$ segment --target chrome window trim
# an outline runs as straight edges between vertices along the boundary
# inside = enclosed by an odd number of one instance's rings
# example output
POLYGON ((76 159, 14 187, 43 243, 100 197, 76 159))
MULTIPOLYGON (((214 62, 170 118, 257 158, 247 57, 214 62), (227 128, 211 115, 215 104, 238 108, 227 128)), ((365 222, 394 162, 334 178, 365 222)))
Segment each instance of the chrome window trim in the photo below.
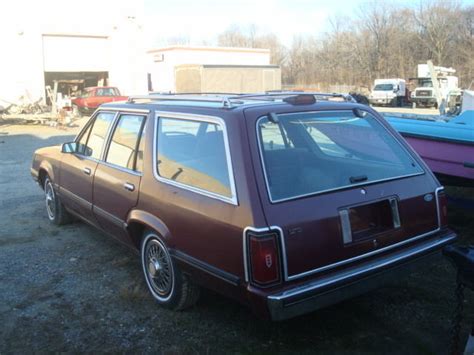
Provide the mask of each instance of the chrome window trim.
POLYGON ((119 119, 122 114, 136 113, 145 118, 146 121, 147 116, 144 112, 149 113, 149 110, 128 109, 122 110, 116 107, 116 112, 111 110, 97 109, 91 116, 88 121, 81 130, 75 137, 74 142, 76 142, 82 135, 84 131, 86 131, 98 114, 103 113, 111 113, 115 115, 107 131, 104 145, 102 147, 101 153, 99 159, 77 153, 72 154, 79 156, 84 159, 105 165, 106 166, 137 176, 143 176, 143 173, 113 164, 106 161, 106 154, 109 148, 112 135, 111 135, 115 129, 118 123, 119 119), (106 147, 108 149, 103 149, 106 147))
MULTIPOLYGON (((148 109, 129 108, 111 107, 100 107, 95 110, 100 111, 117 111, 129 113, 138 113, 147 114, 151 111, 148 109)), ((124 101, 123 101, 124 103, 126 102, 124 101)))
POLYGON ((233 166, 231 157, 226 124, 222 118, 215 116, 199 115, 184 113, 160 111, 155 111, 153 146, 153 172, 154 176, 158 181, 196 193, 237 206, 238 205, 238 201, 233 170, 233 166), (196 187, 170 180, 159 175, 157 167, 157 138, 159 119, 161 118, 180 119, 190 121, 206 122, 220 125, 223 131, 224 142, 226 157, 229 180, 231 192, 231 197, 225 196, 215 193, 196 187))
POLYGON ((277 231, 277 235, 279 236, 281 249, 282 268, 283 280, 288 281, 287 263, 286 252, 286 248, 284 234, 282 229, 278 226, 272 226, 268 227, 258 228, 248 226, 243 229, 243 252, 244 272, 244 276, 245 282, 250 282, 249 267, 248 263, 249 263, 248 253, 247 246, 247 232, 251 231, 257 233, 262 233, 266 232, 277 231))
MULTIPOLYGON (((106 165, 110 167, 115 168, 122 171, 131 173, 138 176, 143 176, 140 172, 117 165, 106 161, 107 155, 110 148, 110 143, 111 145, 113 135, 121 117, 122 116, 127 115, 134 114, 134 112, 126 112, 118 111, 115 116, 112 124, 110 128, 107 133, 107 138, 105 146, 106 148, 102 153, 101 159, 100 161, 106 165)), ((146 126, 148 116, 143 113, 135 113, 136 116, 144 117, 144 123, 141 124, 146 126)), ((143 130, 145 127, 143 125, 143 130)), ((134 153, 137 154, 137 152, 134 153)))
POLYGON ((113 120, 108 128, 104 141, 99 161, 105 161, 105 156, 109 146, 111 138, 112 132, 114 131, 117 124, 120 116, 120 112, 117 111, 114 116, 113 120))
MULTIPOLYGON (((426 172, 423 165, 419 164, 417 160, 417 165, 421 168, 422 172, 393 177, 354 184, 351 184, 323 190, 294 196, 280 199, 273 199, 271 195, 268 177, 263 157, 263 148, 259 132, 259 124, 261 120, 267 118, 265 115, 258 118, 256 122, 256 131, 258 148, 260 160, 262 167, 268 197, 271 203, 278 203, 297 199, 309 196, 315 196, 329 192, 362 186, 367 186, 378 183, 406 178, 425 174, 426 172)), ((333 113, 342 112, 347 113, 353 110, 330 110, 328 111, 314 111, 291 113, 284 113, 280 115, 294 115, 302 113, 317 113, 326 112, 333 113)), ((409 156, 413 158, 413 154, 405 148, 390 130, 387 131, 409 156)), ((378 119, 368 111, 365 112, 369 113, 377 121, 378 119)), ((383 124, 379 123, 384 127, 383 124)))
MULTIPOLYGON (((84 131, 88 129, 88 128, 99 113, 110 113, 115 115, 114 117, 114 121, 117 113, 114 111, 116 110, 96 109, 90 117, 86 123, 75 137, 73 141, 77 143, 77 140, 80 138, 84 131)), ((113 120, 112 124, 114 122, 113 120)))
POLYGON ((114 116, 108 129, 105 136, 104 143, 101 148, 101 151, 99 159, 84 155, 76 152, 72 153, 73 154, 84 158, 89 160, 96 161, 104 161, 105 147, 108 146, 109 136, 111 131, 111 127, 114 127, 119 113, 114 111, 102 110, 97 109, 91 116, 88 121, 76 136, 72 142, 78 143, 77 142, 85 131, 89 128, 93 121, 94 123, 96 118, 100 113, 110 113, 114 115, 114 116))
POLYGON ((100 165, 103 165, 132 175, 140 177, 144 175, 140 172, 126 168, 124 168, 115 164, 110 163, 102 160, 103 161, 98 161, 100 165))

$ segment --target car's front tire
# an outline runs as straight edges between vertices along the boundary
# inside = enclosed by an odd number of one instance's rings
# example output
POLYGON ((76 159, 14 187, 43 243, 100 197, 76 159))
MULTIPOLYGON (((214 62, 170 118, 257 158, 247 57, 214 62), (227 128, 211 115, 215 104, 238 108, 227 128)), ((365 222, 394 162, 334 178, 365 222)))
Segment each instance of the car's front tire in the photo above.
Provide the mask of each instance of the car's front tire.
POLYGON ((142 267, 147 285, 152 295, 159 304, 167 308, 174 310, 181 310, 189 307, 195 304, 199 297, 200 291, 199 286, 193 283, 188 275, 183 274, 172 258, 166 246, 154 231, 146 231, 143 237, 140 250, 142 267))
POLYGON ((60 200, 56 193, 52 182, 49 176, 47 176, 44 181, 44 188, 46 208, 48 218, 50 222, 56 225, 63 225, 71 222, 72 218, 63 205, 60 200))

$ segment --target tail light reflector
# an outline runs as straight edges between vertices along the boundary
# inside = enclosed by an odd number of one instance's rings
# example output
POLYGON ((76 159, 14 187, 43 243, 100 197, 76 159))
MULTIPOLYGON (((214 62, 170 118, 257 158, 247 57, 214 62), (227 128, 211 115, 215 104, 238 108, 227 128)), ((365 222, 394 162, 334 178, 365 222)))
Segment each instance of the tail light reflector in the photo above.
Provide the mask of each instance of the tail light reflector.
POLYGON ((248 249, 250 272, 251 280, 258 285, 267 286, 281 281, 280 263, 280 250, 279 248, 276 234, 271 234, 258 235, 250 234, 248 236, 248 249))
POLYGON ((445 190, 439 190, 437 193, 438 209, 439 213, 439 217, 440 227, 449 225, 448 224, 447 201, 447 197, 444 191, 445 190))

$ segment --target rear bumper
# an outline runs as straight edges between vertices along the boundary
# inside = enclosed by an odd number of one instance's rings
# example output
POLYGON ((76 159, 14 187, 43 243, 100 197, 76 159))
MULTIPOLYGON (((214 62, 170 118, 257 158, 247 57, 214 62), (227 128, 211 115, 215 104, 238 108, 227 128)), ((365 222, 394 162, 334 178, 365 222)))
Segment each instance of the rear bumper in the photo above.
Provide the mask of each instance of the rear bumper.
POLYGON ((297 287, 275 294, 269 295, 266 300, 269 312, 272 320, 282 320, 304 314, 356 296, 381 286, 394 278, 397 273, 401 276, 434 258, 440 258, 442 247, 455 241, 457 237, 455 233, 448 231, 441 235, 412 247, 401 250, 354 267, 344 269, 297 287))

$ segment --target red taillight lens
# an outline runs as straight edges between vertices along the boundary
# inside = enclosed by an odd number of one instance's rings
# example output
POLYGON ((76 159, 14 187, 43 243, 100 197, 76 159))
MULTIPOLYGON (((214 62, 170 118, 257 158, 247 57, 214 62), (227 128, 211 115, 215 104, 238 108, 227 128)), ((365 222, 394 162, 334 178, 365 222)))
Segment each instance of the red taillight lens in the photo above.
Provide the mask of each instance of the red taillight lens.
POLYGON ((447 226, 448 224, 447 202, 447 198, 445 193, 444 190, 439 190, 437 193, 438 204, 438 208, 440 221, 440 226, 447 226))
POLYGON ((280 259, 278 243, 275 234, 267 234, 262 236, 250 235, 248 237, 248 243, 250 267, 250 273, 253 282, 262 285, 269 285, 280 281, 280 259))

